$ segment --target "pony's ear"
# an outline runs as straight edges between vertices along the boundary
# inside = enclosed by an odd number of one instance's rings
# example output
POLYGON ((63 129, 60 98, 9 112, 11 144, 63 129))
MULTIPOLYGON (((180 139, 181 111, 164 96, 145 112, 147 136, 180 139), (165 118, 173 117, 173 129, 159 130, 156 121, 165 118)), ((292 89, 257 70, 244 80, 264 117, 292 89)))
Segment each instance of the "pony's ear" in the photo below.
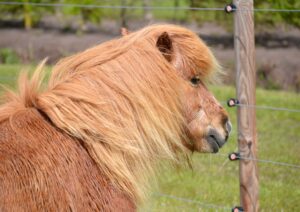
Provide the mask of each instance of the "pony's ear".
POLYGON ((121 29, 121 34, 122 36, 126 36, 126 35, 130 34, 130 32, 127 28, 123 27, 121 29))
POLYGON ((156 45, 159 50, 166 59, 166 60, 170 62, 172 61, 173 49, 172 41, 170 37, 166 31, 159 36, 157 40, 156 45))

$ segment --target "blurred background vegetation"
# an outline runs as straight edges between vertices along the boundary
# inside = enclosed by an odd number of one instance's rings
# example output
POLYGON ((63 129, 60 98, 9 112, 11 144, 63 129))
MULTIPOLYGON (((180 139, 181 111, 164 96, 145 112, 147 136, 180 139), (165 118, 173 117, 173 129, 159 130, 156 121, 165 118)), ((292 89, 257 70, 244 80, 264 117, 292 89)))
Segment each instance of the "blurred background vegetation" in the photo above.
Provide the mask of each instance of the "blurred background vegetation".
MULTIPOLYGON (((82 50, 97 43, 117 37, 120 33, 120 28, 125 27, 134 30, 152 23, 163 22, 180 24, 190 28, 196 33, 209 45, 216 49, 217 57, 225 68, 229 76, 223 81, 227 84, 234 84, 233 63, 233 16, 220 10, 204 11, 191 10, 186 8, 217 8, 222 9, 230 0, 217 1, 213 0, 81 0, 13 0, 8 3, 19 3, 14 5, 3 5, 8 0, 0 0, 0 28, 1 32, 0 47, 0 63, 9 64, 14 64, 18 62, 27 63, 37 62, 45 57, 49 58, 49 63, 53 64, 60 58, 82 50), (164 9, 151 9, 151 7, 167 7, 164 9), (109 6, 104 9, 100 6, 109 6), (52 44, 55 39, 56 45, 52 44)), ((256 46, 264 48, 257 49, 257 85, 267 89, 285 89, 300 92, 300 62, 293 58, 299 56, 300 40, 300 12, 254 12, 255 20, 256 46), (275 51, 265 51, 270 48, 275 51)), ((261 9, 300 9, 300 0, 281 1, 277 0, 254 0, 254 7, 261 9)))
MULTIPOLYGON (((27 30, 38 25, 45 16, 54 16, 64 23, 66 28, 70 27, 66 21, 71 17, 76 16, 80 23, 80 29, 84 31, 85 25, 89 22, 96 23, 100 23, 102 19, 121 19, 121 25, 126 26, 126 22, 130 19, 142 18, 146 20, 157 19, 172 20, 185 22, 194 21, 200 24, 211 21, 230 27, 231 23, 227 19, 225 14, 217 11, 199 13, 198 11, 188 10, 156 10, 137 8, 139 9, 133 9, 121 8, 117 10, 98 8, 93 8, 69 6, 60 7, 46 6, 35 6, 27 4, 29 2, 33 3, 54 4, 69 4, 92 5, 112 5, 117 6, 121 5, 132 6, 152 6, 181 7, 222 8, 230 1, 223 1, 207 0, 205 1, 199 0, 119 0, 53 0, 15 0, 12 2, 19 2, 23 5, 0 5, 0 20, 11 21, 21 21, 27 30)), ((279 24, 285 24, 292 25, 296 27, 300 27, 300 18, 299 13, 274 13, 271 17, 265 13, 255 13, 256 22, 262 25, 275 26, 279 24)), ((300 9, 300 0, 294 0, 282 1, 274 0, 255 0, 255 8, 290 9, 300 9)), ((2 0, 0 2, 6 2, 2 0)))

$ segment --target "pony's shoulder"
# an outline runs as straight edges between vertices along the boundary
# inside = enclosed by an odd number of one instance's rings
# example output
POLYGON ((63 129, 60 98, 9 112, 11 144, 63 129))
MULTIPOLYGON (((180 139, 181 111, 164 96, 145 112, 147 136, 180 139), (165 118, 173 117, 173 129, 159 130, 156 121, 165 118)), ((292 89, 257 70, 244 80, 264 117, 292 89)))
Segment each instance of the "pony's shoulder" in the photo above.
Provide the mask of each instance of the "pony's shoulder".
POLYGON ((31 155, 36 153, 35 149, 37 150, 41 144, 40 140, 53 136, 53 130, 50 123, 39 113, 37 109, 33 108, 28 108, 17 111, 11 115, 0 123, 0 151, 5 152, 4 156, 13 155, 16 157, 26 155, 29 151, 31 155), (9 152, 11 154, 5 154, 9 152))
POLYGON ((64 211, 69 209, 81 211, 122 211, 130 209, 129 211, 135 211, 135 206, 132 202, 125 194, 114 188, 101 173, 97 166, 80 142, 69 136, 51 124, 43 114, 34 108, 26 108, 28 109, 17 112, 8 119, 0 123, 0 190, 9 192, 8 197, 4 197, 5 193, 0 193, 0 208, 4 209, 17 210, 20 206, 29 210, 39 211, 47 208, 56 211, 59 209, 64 211), (59 198, 58 203, 55 198, 59 198))

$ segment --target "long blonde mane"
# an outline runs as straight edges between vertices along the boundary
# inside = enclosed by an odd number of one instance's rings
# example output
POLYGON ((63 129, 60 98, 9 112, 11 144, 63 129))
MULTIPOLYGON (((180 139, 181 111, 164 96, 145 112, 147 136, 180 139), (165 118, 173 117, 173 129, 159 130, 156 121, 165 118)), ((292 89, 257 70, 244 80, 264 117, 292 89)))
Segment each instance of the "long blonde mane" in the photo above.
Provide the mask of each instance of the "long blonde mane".
POLYGON ((186 140, 185 123, 182 100, 184 79, 176 71, 175 67, 197 70, 203 76, 209 75, 215 64, 210 52, 195 34, 183 28, 170 25, 161 25, 159 26, 151 26, 139 31, 97 46, 76 55, 64 59, 54 67, 47 89, 40 91, 42 68, 43 64, 38 67, 30 81, 25 75, 21 75, 19 83, 19 95, 9 91, 7 102, 0 107, 0 122, 9 119, 16 111, 23 110, 30 107, 34 107, 46 114, 55 126, 82 142, 105 176, 118 188, 124 191, 132 198, 138 201, 144 198, 148 180, 153 180, 155 168, 160 159, 167 159, 171 161, 177 161, 179 153, 186 152, 181 140, 186 140), (180 61, 180 64, 171 64, 163 56, 156 46, 157 37, 164 32, 168 32, 178 53, 176 61, 180 61))

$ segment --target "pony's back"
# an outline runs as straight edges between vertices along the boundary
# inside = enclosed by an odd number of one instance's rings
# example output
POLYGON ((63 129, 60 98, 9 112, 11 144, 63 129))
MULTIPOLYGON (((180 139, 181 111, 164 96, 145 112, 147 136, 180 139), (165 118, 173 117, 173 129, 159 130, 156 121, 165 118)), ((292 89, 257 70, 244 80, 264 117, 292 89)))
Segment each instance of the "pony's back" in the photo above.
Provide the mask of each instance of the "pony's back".
POLYGON ((129 199, 123 194, 115 189, 103 176, 93 161, 79 141, 72 138, 52 125, 50 121, 40 112, 36 109, 32 108, 21 110, 8 119, 0 123, 0 211, 41 211, 45 210, 50 211, 131 211, 136 208, 129 199))

